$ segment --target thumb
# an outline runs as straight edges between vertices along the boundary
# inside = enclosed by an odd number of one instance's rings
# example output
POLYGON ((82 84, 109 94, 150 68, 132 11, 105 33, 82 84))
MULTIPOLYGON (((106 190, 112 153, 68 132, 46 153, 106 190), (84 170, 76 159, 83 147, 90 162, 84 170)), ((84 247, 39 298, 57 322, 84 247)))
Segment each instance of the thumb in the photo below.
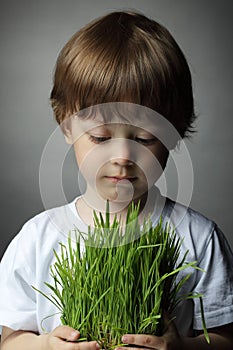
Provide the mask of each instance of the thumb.
POLYGON ((55 337, 59 337, 58 338, 70 341, 74 341, 78 339, 80 336, 80 332, 68 326, 59 326, 53 330, 51 334, 55 337))
POLYGON ((164 323, 165 333, 171 333, 176 334, 178 335, 179 333, 177 329, 176 324, 174 322, 174 318, 171 318, 167 312, 164 312, 163 319, 164 323))
POLYGON ((168 347, 167 346, 166 349, 171 347, 168 346, 172 346, 172 349, 183 349, 182 339, 177 328, 175 322, 174 324, 174 319, 168 317, 167 313, 164 317, 165 331, 163 335, 163 338, 168 347))

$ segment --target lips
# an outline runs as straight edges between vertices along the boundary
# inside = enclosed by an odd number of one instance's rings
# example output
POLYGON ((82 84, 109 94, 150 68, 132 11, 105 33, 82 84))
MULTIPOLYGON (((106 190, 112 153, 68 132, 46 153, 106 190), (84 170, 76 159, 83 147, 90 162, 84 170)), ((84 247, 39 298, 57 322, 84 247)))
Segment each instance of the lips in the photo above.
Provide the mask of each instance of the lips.
POLYGON ((127 181, 134 182, 137 178, 133 176, 119 176, 115 175, 117 176, 105 176, 106 179, 114 183, 116 183, 120 181, 125 181, 123 180, 127 181))

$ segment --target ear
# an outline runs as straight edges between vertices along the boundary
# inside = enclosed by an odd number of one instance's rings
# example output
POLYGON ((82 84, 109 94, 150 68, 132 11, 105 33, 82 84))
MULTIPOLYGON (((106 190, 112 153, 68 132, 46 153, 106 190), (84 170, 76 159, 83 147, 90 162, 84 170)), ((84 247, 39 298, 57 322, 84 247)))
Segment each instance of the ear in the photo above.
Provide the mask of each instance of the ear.
POLYGON ((72 129, 72 127, 70 121, 66 119, 64 119, 60 125, 62 131, 64 135, 65 140, 67 143, 68 144, 73 144, 72 129))
POLYGON ((73 142, 72 133, 70 129, 65 129, 67 130, 62 129, 66 143, 69 144, 73 144, 73 142))

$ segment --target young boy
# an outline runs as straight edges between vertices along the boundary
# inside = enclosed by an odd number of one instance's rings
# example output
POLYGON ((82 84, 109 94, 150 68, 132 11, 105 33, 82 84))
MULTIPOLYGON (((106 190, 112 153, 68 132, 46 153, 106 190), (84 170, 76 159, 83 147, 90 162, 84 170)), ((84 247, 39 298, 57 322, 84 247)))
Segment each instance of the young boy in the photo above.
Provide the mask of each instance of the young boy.
POLYGON ((194 271, 188 283, 187 291, 194 290, 204 294, 205 317, 211 343, 207 344, 202 331, 200 304, 194 300, 182 303, 177 307, 175 322, 169 324, 166 332, 160 337, 152 335, 125 335, 122 340, 132 348, 137 347, 162 350, 169 349, 215 349, 229 350, 233 348, 233 256, 228 244, 216 224, 190 209, 161 196, 154 184, 163 172, 171 149, 191 131, 194 118, 192 88, 190 72, 183 54, 171 35, 164 27, 140 14, 129 12, 113 12, 87 25, 72 37, 62 50, 57 62, 51 99, 56 119, 61 126, 67 141, 73 145, 78 165, 86 181, 85 192, 68 205, 43 212, 27 222, 8 248, 2 261, 0 276, 0 323, 3 327, 2 334, 2 350, 20 349, 91 350, 99 348, 95 341, 76 343, 80 332, 67 326, 60 326, 59 314, 46 320, 44 326, 48 333, 44 334, 41 328, 41 321, 57 311, 45 298, 32 289, 32 285, 46 292, 44 281, 49 281, 49 267, 54 261, 53 249, 57 250, 60 242, 66 242, 65 236, 74 224, 82 230, 93 224, 93 209, 103 212, 108 198, 112 215, 116 214, 124 217, 131 202, 140 202, 140 218, 152 212, 152 219, 155 224, 160 214, 174 225, 177 235, 183 238, 182 252, 189 250, 188 259, 197 262, 206 272, 194 271))

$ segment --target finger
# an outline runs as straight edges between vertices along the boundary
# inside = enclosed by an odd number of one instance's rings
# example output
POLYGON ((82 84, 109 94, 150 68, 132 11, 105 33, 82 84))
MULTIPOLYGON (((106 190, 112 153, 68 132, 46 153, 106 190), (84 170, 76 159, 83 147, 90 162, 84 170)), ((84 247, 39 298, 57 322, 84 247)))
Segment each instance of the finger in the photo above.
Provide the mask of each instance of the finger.
POLYGON ((167 330, 166 328, 164 335, 163 333, 163 338, 166 344, 168 344, 168 348, 169 346, 169 344, 173 344, 174 349, 178 349, 182 347, 183 348, 181 344, 182 343, 182 339, 180 335, 174 322, 172 321, 170 321, 167 325, 167 330))
POLYGON ((125 349, 130 350, 144 350, 147 348, 138 346, 135 345, 133 348, 133 345, 131 346, 127 346, 127 348, 123 347, 125 346, 115 348, 115 350, 127 350, 125 349))
POLYGON ((153 335, 133 334, 127 334, 122 337, 122 341, 126 344, 135 345, 140 347, 156 349, 158 350, 163 348, 164 344, 164 340, 162 337, 158 337, 153 335))
POLYGON ((178 330, 174 321, 174 317, 173 319, 166 313, 164 313, 164 328, 165 326, 164 332, 164 336, 166 336, 170 337, 171 334, 179 338, 179 334, 178 330))
POLYGON ((71 349, 78 350, 99 350, 100 348, 97 342, 95 341, 88 341, 90 342, 84 341, 80 341, 82 342, 74 343, 73 342, 74 347, 71 349))
POLYGON ((68 326, 60 326, 56 328, 55 328, 51 334, 55 337, 59 337, 58 338, 70 341, 74 341, 78 339, 80 336, 80 332, 68 326))
POLYGON ((96 341, 89 341, 91 342, 84 341, 76 342, 80 336, 80 332, 68 326, 60 326, 56 328, 55 328, 51 334, 51 335, 54 340, 57 339, 57 341, 53 341, 53 345, 55 345, 55 349, 57 350, 61 349, 72 350, 99 350, 100 348, 96 341))

